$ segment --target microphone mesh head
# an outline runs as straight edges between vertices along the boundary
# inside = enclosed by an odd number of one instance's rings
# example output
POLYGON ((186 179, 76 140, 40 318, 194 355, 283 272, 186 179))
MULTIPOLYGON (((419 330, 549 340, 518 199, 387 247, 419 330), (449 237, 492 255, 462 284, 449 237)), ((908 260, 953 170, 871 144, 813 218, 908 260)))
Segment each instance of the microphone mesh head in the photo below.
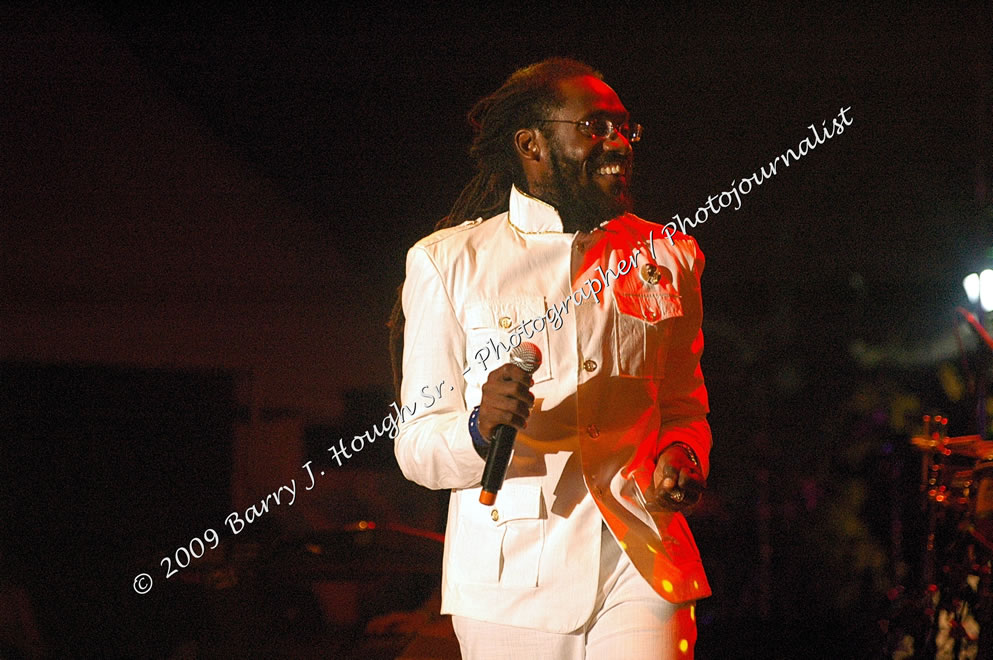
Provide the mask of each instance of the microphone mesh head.
POLYGON ((510 361, 514 364, 528 373, 532 374, 540 367, 542 360, 542 355, 540 350, 534 343, 524 342, 510 351, 510 361))

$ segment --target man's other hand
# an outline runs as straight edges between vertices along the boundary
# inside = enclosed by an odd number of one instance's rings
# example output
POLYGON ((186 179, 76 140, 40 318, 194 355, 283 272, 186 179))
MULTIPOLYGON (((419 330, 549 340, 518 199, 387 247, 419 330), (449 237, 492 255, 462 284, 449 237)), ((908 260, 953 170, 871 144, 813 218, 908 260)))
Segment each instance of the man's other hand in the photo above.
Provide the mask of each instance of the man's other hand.
POLYGON ((679 511, 690 508, 698 502, 703 491, 706 487, 706 481, 699 466, 695 463, 686 449, 678 444, 674 444, 665 449, 660 456, 654 474, 654 483, 658 497, 658 504, 665 508, 679 511))

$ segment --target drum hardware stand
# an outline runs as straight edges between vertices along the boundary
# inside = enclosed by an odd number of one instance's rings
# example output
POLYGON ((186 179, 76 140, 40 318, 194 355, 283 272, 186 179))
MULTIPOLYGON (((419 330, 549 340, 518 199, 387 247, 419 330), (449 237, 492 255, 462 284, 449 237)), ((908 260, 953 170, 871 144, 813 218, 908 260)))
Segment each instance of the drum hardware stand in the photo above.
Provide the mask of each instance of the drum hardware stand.
POLYGON ((922 502, 922 508, 928 521, 923 577, 923 581, 930 593, 932 588, 936 589, 935 578, 936 563, 935 538, 937 528, 938 504, 946 498, 943 485, 939 485, 939 478, 943 467, 935 458, 938 453, 947 456, 950 452, 942 446, 947 433, 947 419, 937 415, 933 420, 937 428, 932 432, 932 417, 926 414, 923 419, 926 451, 922 453, 922 479, 920 490, 925 496, 922 502))
POLYGON ((912 438, 911 443, 922 451, 921 478, 922 511, 927 519, 927 532, 922 574, 925 590, 922 605, 927 624, 921 657, 934 658, 937 653, 938 634, 943 626, 947 624, 949 637, 953 640, 952 657, 957 659, 971 639, 975 639, 978 660, 993 660, 993 577, 990 572, 993 561, 993 459, 993 442, 984 441, 979 435, 947 438, 947 418, 940 416, 924 416, 924 435, 912 438), (955 464, 955 460, 972 462, 970 468, 955 464), (979 626, 976 640, 973 625, 979 626), (950 536, 950 542, 941 541, 950 536))

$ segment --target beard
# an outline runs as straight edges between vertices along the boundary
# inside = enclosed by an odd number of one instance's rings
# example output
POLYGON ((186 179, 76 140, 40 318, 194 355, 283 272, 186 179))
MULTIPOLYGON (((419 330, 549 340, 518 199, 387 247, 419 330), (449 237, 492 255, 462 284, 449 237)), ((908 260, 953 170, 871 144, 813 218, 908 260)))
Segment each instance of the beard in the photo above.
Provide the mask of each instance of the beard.
POLYGON ((540 198, 554 206, 557 210, 567 233, 578 231, 591 231, 603 223, 631 210, 632 202, 628 184, 620 178, 610 177, 610 184, 606 192, 594 179, 593 171, 606 164, 619 163, 626 166, 628 159, 616 154, 593 154, 584 162, 566 158, 553 140, 550 158, 550 177, 541 187, 540 198))

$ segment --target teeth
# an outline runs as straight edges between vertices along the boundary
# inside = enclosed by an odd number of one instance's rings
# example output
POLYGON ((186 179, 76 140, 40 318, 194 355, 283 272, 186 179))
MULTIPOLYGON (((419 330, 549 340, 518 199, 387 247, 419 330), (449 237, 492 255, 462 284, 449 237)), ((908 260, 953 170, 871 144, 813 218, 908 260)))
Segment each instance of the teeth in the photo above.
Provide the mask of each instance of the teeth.
POLYGON ((611 174, 616 175, 621 173, 621 166, 618 164, 614 164, 612 165, 607 165, 602 167, 597 170, 597 173, 603 175, 611 174))

